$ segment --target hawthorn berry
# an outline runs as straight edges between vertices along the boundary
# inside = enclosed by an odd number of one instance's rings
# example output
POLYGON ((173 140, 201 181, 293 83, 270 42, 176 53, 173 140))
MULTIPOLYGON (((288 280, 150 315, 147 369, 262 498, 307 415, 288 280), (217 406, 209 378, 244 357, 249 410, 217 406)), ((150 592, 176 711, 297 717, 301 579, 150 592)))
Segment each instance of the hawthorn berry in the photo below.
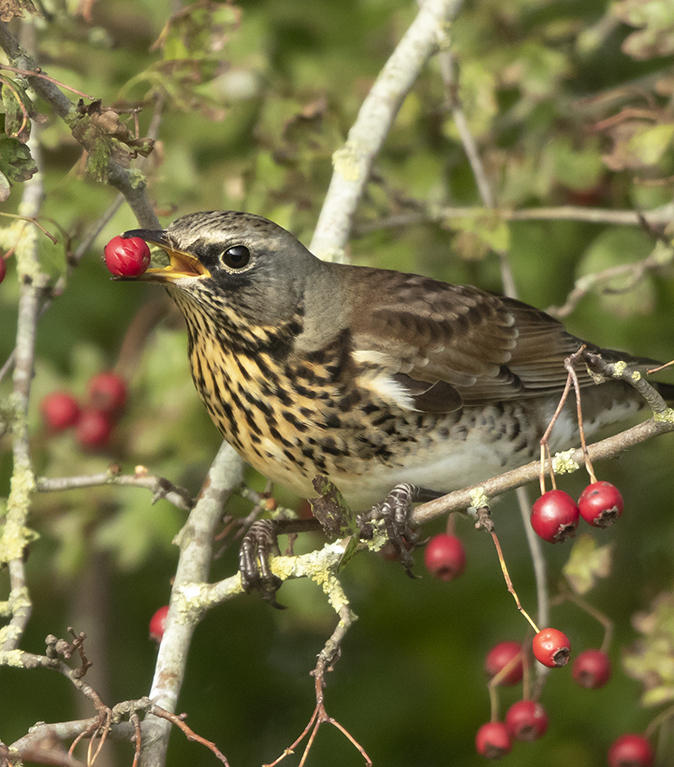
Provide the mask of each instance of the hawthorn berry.
POLYGON ((516 684, 522 679, 523 673, 523 665, 521 655, 522 648, 520 643, 516 641, 505 641, 496 645, 487 653, 484 664, 485 670, 490 678, 494 677, 498 673, 507 665, 512 661, 519 656, 519 660, 513 664, 508 672, 501 680, 500 684, 507 686, 516 684))
POLYGON ((81 414, 76 429, 76 438, 80 445, 87 449, 98 449, 104 447, 109 443, 113 427, 113 422, 109 414, 104 411, 96 409, 84 409, 81 414))
POLYGON ((539 537, 549 542, 554 543, 560 542, 569 537, 573 537, 579 522, 579 510, 574 500, 566 492, 559 490, 550 490, 537 499, 533 505, 530 518, 532 527, 539 537))
POLYGON ((143 239, 136 237, 124 238, 120 236, 114 236, 106 245, 104 251, 105 262, 108 269, 114 276, 129 277, 136 277, 142 275, 148 268, 151 258, 149 247, 143 239))
POLYGON ((608 763, 609 767, 650 767, 653 765, 655 756, 648 740, 642 736, 637 734, 625 734, 616 739, 609 749, 608 754, 608 763))
POLYGON ((1 255, 0 258, 0 284, 5 279, 7 269, 5 260, 1 255))
POLYGON ((110 413, 115 413, 120 411, 123 407, 125 403, 127 395, 127 387, 125 381, 119 376, 111 371, 107 371, 96 375, 91 378, 88 384, 88 404, 91 408, 101 410, 110 413))
POLYGON ((539 702, 530 700, 520 700, 510 707, 505 718, 505 723, 511 736, 517 740, 526 741, 534 741, 543 736, 547 730, 548 724, 548 717, 546 711, 539 702))
POLYGON ((572 668, 572 675, 574 680, 581 686, 590 689, 597 689, 602 687, 609 681, 612 671, 610 662, 608 656, 600 650, 596 649, 588 649, 579 654, 574 661, 572 668))
POLYGON ((587 486, 580 495, 578 503, 580 514, 586 522, 597 527, 604 528, 609 526, 619 519, 622 514, 624 506, 622 495, 614 485, 605 481, 598 481, 587 486))
POLYGON ((424 551, 424 560, 426 567, 431 574, 443 581, 449 581, 460 576, 464 571, 466 563, 465 551, 461 540, 455 536, 443 533, 433 537, 427 545, 424 551))
POLYGON ((489 722, 482 725, 477 732, 475 742, 478 753, 489 759, 497 760, 501 758, 509 753, 512 747, 512 741, 507 726, 502 722, 489 722))
POLYGON ((64 392, 52 392, 44 397, 40 404, 40 409, 45 422, 48 428, 54 432, 60 432, 76 424, 80 416, 80 408, 74 397, 68 393, 64 392))
POLYGON ((532 647, 534 655, 539 662, 548 667, 552 668, 564 666, 568 662, 570 654, 570 642, 567 636, 562 632, 554 628, 544 628, 537 633, 533 638, 532 647))
POLYGON ((153 615, 150 621, 149 627, 150 633, 150 638, 160 644, 164 634, 169 607, 168 605, 159 608, 153 615))

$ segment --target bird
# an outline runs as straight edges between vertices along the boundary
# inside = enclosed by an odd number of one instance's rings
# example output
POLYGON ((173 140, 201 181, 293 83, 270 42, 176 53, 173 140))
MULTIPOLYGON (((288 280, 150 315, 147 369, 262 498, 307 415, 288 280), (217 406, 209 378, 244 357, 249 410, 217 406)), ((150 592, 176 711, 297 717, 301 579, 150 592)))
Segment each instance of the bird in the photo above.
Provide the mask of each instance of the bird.
MULTIPOLYGON (((338 488, 350 506, 361 511, 375 505, 401 482, 435 495, 472 485, 539 457, 539 441, 556 408, 568 376, 563 361, 583 345, 609 362, 624 361, 643 371, 652 361, 596 346, 569 333, 557 319, 514 298, 498 296, 473 286, 449 284, 416 274, 324 261, 315 256, 288 231, 260 215, 235 211, 201 211, 181 216, 163 230, 132 229, 121 236, 141 238, 165 252, 169 263, 149 269, 137 279, 163 284, 183 315, 187 325, 189 362, 196 390, 224 439, 259 473, 303 497, 312 497, 314 477, 325 476, 338 488)), ((644 405, 639 395, 624 381, 608 381, 598 387, 587 369, 579 370, 585 433, 590 436, 603 426, 625 420, 644 405)), ((549 442, 553 452, 571 446, 579 436, 574 403, 569 403, 561 414, 549 442)))

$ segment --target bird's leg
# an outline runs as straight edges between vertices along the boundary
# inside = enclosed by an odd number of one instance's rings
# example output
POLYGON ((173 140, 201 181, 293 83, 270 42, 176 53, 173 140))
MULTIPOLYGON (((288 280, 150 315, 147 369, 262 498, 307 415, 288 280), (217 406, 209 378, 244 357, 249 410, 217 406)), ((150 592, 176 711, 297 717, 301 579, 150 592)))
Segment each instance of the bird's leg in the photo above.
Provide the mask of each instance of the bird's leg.
POLYGON ((239 552, 239 566, 243 588, 247 592, 258 591, 264 599, 277 608, 283 608, 275 599, 275 594, 283 582, 271 571, 270 558, 280 554, 277 538, 278 534, 287 534, 320 530, 320 525, 317 519, 265 519, 255 521, 251 526, 243 538, 239 552))
POLYGON ((376 522, 383 520, 388 538, 394 547, 403 566, 410 577, 414 577, 411 571, 414 561, 409 552, 422 543, 419 534, 409 526, 409 518, 410 512, 414 503, 427 501, 440 497, 442 493, 430 490, 406 483, 402 483, 395 486, 383 501, 375 505, 367 512, 357 516, 360 527, 360 537, 365 540, 371 539, 374 535, 376 522))

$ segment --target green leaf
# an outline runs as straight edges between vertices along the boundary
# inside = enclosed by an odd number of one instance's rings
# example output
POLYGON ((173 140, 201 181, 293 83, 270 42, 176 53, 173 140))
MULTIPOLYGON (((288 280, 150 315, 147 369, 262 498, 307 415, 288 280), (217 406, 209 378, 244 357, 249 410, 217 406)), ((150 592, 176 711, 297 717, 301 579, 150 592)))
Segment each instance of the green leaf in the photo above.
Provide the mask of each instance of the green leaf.
MULTIPOLYGON (((652 249, 652 243, 648 235, 636 229, 609 229, 598 235, 584 254, 578 266, 578 276, 592 275, 623 265, 635 263, 648 256, 652 249)), ((636 282, 632 273, 628 272, 601 281, 595 290, 599 295, 601 304, 606 312, 619 317, 627 317, 649 313, 653 308, 656 296, 653 280, 650 275, 642 275, 636 282)))
POLYGON ((641 161, 643 165, 653 165, 659 162, 670 145, 674 136, 674 123, 656 125, 636 132, 629 141, 629 148, 632 154, 641 161))
POLYGON ((503 252, 508 250, 510 245, 510 228, 507 222, 499 216, 497 212, 491 211, 485 211, 483 215, 450 219, 445 223, 448 227, 461 233, 455 240, 454 244, 464 258, 471 260, 482 257, 485 253, 484 246, 496 252, 503 252))
POLYGON ((657 705, 674 699, 674 594, 665 591, 656 597, 649 612, 636 614, 633 619, 634 627, 644 635, 623 654, 623 666, 628 675, 642 682, 644 690, 641 701, 645 705, 657 705))
POLYGON ((583 534, 575 542, 568 560, 563 569, 563 573, 575 593, 581 595, 586 593, 594 587, 599 579, 608 577, 611 573, 612 555, 612 543, 599 547, 590 534, 583 534))
POLYGON ((10 184, 7 178, 4 173, 0 172, 0 202, 6 201, 9 196, 10 192, 10 184))
POLYGON ((573 143, 571 137, 565 136, 559 136, 552 139, 543 151, 544 155, 549 154, 552 158, 555 180, 568 189, 581 191, 593 188, 599 183, 605 171, 599 152, 599 139, 595 136, 578 149, 573 143))
POLYGON ((10 83, 5 82, 2 87, 2 99, 5 116, 5 123, 4 127, 6 135, 10 138, 15 138, 23 143, 27 142, 30 136, 31 124, 29 115, 33 111, 32 104, 25 91, 25 87, 22 81, 15 80, 10 83))
POLYGON ((23 182, 29 180, 37 171, 37 167, 31 155, 29 148, 19 140, 14 138, 0 137, 0 171, 10 185, 23 182))
POLYGON ((610 132, 614 143, 612 152, 602 158, 605 163, 611 170, 618 171, 626 169, 635 169, 653 166, 660 162, 672 142, 674 135, 674 123, 663 123, 654 125, 643 121, 631 120, 619 124, 610 132))

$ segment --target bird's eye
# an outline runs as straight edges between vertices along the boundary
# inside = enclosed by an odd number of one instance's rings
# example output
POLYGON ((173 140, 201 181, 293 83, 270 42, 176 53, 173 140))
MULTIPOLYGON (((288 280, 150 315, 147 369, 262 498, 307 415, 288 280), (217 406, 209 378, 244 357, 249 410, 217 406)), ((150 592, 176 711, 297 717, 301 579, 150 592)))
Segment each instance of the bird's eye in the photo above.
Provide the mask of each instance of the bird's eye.
POLYGON ((248 248, 242 245, 236 245, 229 248, 221 254, 221 261, 228 267, 232 269, 240 269, 246 266, 250 260, 250 252, 248 248))

